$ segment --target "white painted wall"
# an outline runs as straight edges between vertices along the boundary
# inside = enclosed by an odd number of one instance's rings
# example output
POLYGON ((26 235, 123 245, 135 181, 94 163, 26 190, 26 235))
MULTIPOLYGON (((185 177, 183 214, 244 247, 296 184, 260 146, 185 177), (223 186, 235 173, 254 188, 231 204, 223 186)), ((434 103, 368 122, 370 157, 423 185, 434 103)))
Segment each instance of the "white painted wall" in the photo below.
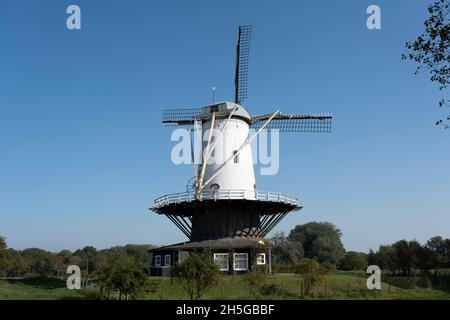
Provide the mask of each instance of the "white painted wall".
MULTIPOLYGON (((251 146, 247 145, 240 153, 238 157, 238 164, 231 160, 224 168, 203 190, 211 190, 211 185, 216 184, 220 185, 220 190, 255 190, 255 179, 252 155, 251 146)), ((204 181, 206 182, 209 178, 233 153, 236 150, 244 143, 249 134, 249 125, 244 119, 232 117, 228 122, 219 138, 216 146, 210 158, 207 162, 204 181)), ((219 136, 220 132, 227 122, 228 116, 221 118, 216 118, 214 126, 213 137, 210 146, 214 145, 215 137, 219 136)), ((206 147, 208 138, 209 131, 211 127, 211 117, 202 123, 203 141, 202 147, 204 152, 206 147)), ((230 103, 230 108, 235 105, 230 103)), ((240 105, 241 110, 246 112, 240 105)))

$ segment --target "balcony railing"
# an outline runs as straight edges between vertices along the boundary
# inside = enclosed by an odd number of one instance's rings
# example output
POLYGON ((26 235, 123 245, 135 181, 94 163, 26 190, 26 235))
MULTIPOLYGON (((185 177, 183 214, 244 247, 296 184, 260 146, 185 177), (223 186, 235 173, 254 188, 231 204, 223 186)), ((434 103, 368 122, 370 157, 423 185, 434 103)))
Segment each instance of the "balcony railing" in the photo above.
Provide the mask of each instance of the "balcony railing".
MULTIPOLYGON (((261 191, 243 190, 219 190, 217 191, 205 190, 201 192, 198 200, 244 200, 263 201, 283 203, 298 206, 298 199, 282 193, 261 191)), ((156 209, 167 205, 186 202, 190 202, 197 200, 195 192, 191 192, 177 193, 165 195, 156 199, 154 202, 154 208, 156 209)))

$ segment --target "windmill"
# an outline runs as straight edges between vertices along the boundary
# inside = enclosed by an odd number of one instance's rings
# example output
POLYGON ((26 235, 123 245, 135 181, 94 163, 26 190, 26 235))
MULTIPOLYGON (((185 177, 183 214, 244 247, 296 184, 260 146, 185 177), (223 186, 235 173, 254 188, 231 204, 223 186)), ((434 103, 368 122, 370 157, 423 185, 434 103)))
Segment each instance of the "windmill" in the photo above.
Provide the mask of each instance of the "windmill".
POLYGON ((296 198, 282 193, 261 191, 257 189, 250 145, 262 130, 278 130, 282 132, 331 132, 332 115, 326 114, 283 114, 278 110, 270 114, 252 115, 241 105, 247 96, 249 51, 252 30, 251 26, 239 26, 237 35, 234 102, 225 101, 211 104, 201 108, 164 110, 162 122, 164 126, 188 126, 193 134, 199 130, 202 138, 201 162, 194 169, 194 176, 186 192, 164 195, 154 201, 153 212, 167 216, 190 241, 151 250, 151 274, 164 275, 170 268, 190 252, 207 249, 211 251, 222 272, 229 273, 244 272, 259 266, 270 272, 270 248, 263 238, 289 213, 302 208, 296 198))

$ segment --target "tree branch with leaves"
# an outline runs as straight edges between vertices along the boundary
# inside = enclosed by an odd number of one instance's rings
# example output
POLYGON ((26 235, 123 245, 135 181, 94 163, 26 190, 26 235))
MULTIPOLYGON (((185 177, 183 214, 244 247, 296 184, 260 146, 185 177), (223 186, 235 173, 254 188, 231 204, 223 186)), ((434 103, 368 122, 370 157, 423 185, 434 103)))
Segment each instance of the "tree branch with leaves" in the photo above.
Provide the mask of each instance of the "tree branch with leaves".
MULTIPOLYGON (((410 52, 402 55, 402 60, 411 60, 418 64, 415 74, 424 73, 429 73, 431 81, 439 84, 439 90, 444 91, 450 83, 450 18, 449 14, 450 8, 450 0, 437 0, 428 6, 428 12, 430 15, 424 23, 425 29, 423 33, 414 41, 406 42, 405 46, 410 52)), ((449 115, 437 121, 435 125, 441 125, 446 129, 450 129, 450 113, 449 115)), ((450 107, 450 99, 445 98, 440 100, 438 104, 440 108, 450 107)))

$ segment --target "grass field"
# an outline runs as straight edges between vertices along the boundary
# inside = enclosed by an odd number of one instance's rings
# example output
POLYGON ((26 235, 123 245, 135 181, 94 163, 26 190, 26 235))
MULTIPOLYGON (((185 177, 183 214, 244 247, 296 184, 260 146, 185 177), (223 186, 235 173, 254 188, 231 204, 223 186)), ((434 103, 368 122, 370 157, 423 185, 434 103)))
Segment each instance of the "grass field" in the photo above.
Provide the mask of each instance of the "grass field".
MULTIPOLYGON (((450 300, 450 292, 428 288, 402 288, 383 282, 381 291, 369 291, 366 287, 366 279, 363 274, 347 273, 331 273, 326 276, 322 282, 314 287, 309 296, 301 296, 301 280, 298 276, 291 274, 278 274, 269 276, 261 290, 260 299, 278 299, 282 300, 315 299, 409 299, 443 299, 450 300)), ((61 280, 44 278, 34 278, 30 279, 18 279, 0 280, 0 299, 23 299, 27 300, 36 299, 91 299, 99 296, 94 288, 83 290, 68 290, 65 286, 65 281, 61 280)), ((243 276, 222 276, 217 285, 207 290, 201 299, 255 299, 250 293, 249 288, 243 280, 243 276)), ((189 299, 179 283, 173 282, 167 278, 151 277, 148 292, 144 299, 189 299)), ((386 281, 395 283, 397 279, 389 279, 386 281)))
MULTIPOLYGON (((333 273, 327 275, 321 283, 312 288, 312 292, 307 296, 301 296, 301 278, 292 274, 278 274, 268 277, 264 286, 262 287, 259 299, 280 299, 284 300, 289 299, 348 299, 446 299, 450 300, 450 292, 443 291, 430 288, 415 288, 403 289, 384 282, 382 284, 381 290, 368 290, 366 286, 366 278, 356 275, 340 273, 333 273)), ((255 299, 250 294, 249 288, 243 280, 242 276, 225 276, 220 278, 218 285, 207 290, 202 298, 205 299, 255 299)), ((153 292, 146 297, 149 299, 186 299, 188 298, 178 283, 171 283, 170 279, 151 277, 153 292)))
POLYGON ((50 300, 73 299, 82 299, 86 296, 78 290, 68 290, 66 287, 66 282, 63 280, 48 278, 40 278, 14 279, 0 280, 0 299, 5 300, 5 299, 22 300, 50 300))

